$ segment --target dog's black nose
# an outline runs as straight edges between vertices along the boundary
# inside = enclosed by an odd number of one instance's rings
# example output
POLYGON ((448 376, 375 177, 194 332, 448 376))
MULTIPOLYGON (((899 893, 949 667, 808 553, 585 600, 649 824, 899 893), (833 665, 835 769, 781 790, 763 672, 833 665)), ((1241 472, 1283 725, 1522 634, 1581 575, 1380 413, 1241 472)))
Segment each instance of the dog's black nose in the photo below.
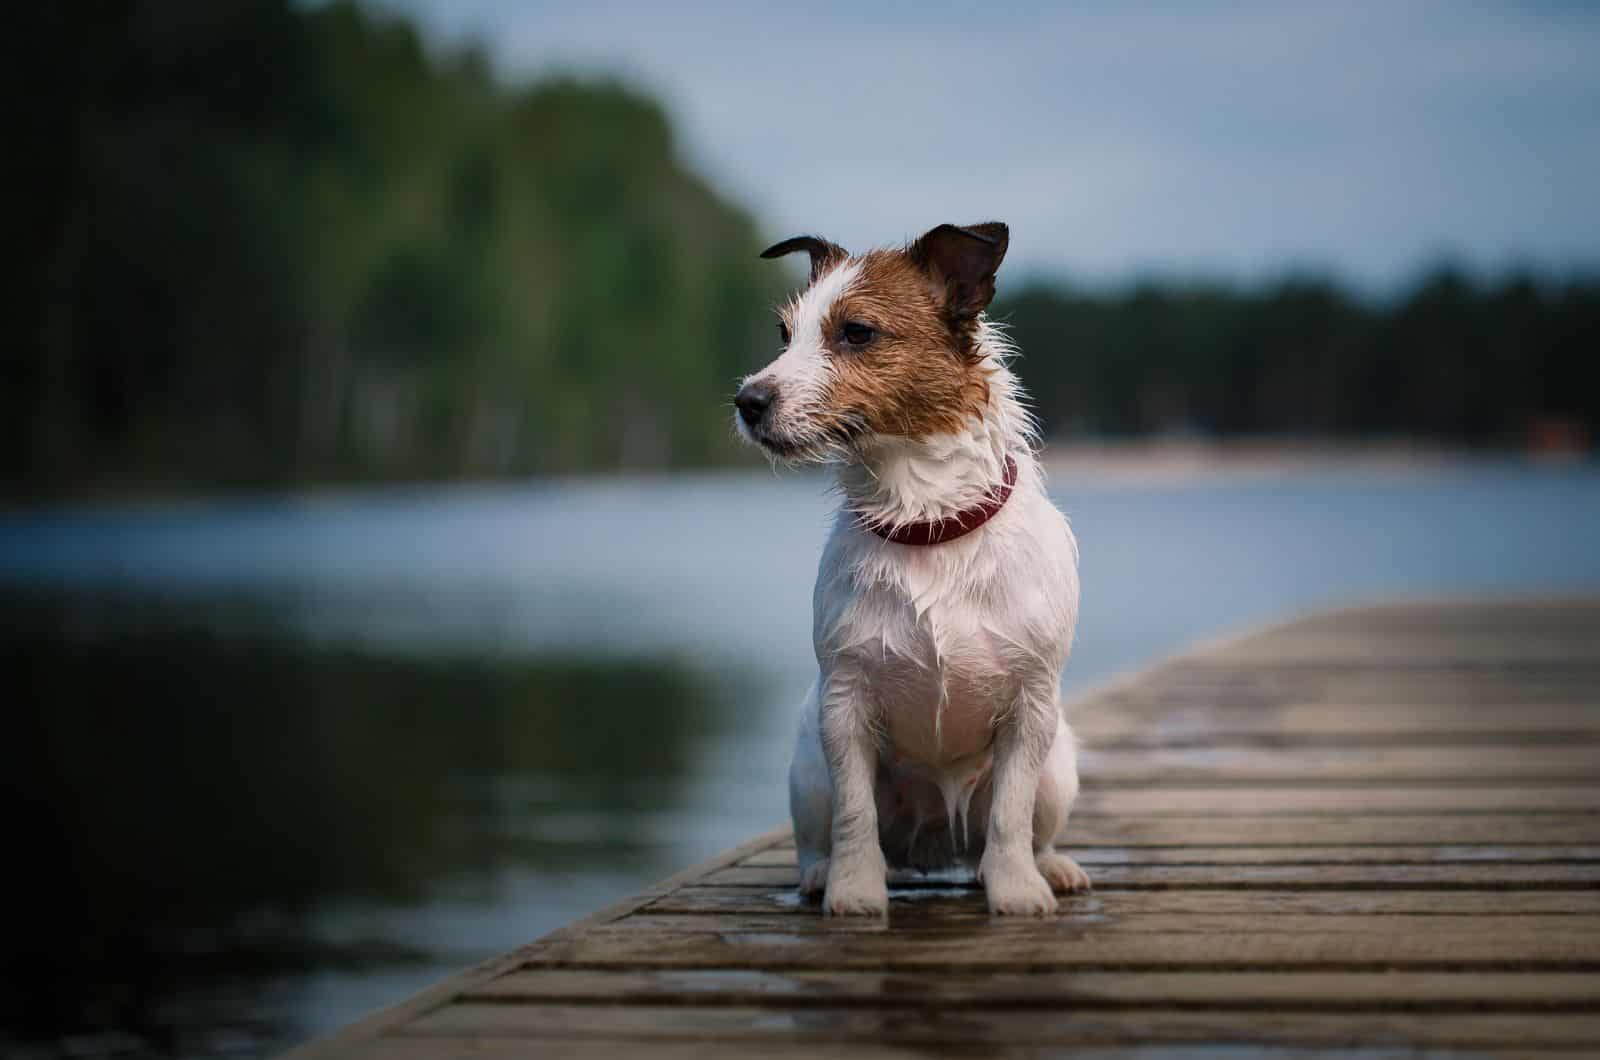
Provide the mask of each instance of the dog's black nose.
POLYGON ((735 402, 741 417, 747 425, 754 427, 762 418, 773 402, 776 396, 776 390, 768 384, 760 382, 751 382, 744 385, 736 396, 735 402))

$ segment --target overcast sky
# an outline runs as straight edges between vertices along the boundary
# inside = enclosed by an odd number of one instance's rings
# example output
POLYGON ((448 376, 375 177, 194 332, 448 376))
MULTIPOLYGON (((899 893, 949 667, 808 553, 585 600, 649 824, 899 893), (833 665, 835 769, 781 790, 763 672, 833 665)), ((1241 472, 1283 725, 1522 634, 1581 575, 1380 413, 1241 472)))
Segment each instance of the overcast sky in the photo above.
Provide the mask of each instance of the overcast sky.
POLYGON ((875 6, 813 2, 779 5, 646 2, 555 6, 521 0, 384 0, 383 6, 413 13, 437 41, 482 38, 503 75, 519 79, 557 71, 615 74, 660 96, 674 117, 685 157, 722 190, 754 211, 771 237, 813 230, 854 248, 903 239, 941 221, 1005 220, 1013 226, 1012 269, 1059 271, 1089 281, 1119 280, 1148 270, 1255 278, 1291 267, 1326 268, 1370 288, 1385 288, 1445 253, 1487 269, 1525 260, 1557 268, 1600 265, 1600 4, 1318 3, 1201 5, 920 3, 875 6))

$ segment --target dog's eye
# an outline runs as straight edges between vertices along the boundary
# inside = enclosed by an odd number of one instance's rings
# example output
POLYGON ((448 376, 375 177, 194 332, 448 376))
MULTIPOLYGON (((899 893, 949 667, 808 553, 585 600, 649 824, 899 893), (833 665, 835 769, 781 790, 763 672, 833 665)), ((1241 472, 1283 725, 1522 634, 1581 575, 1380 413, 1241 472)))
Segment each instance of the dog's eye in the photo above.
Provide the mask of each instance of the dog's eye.
POLYGON ((858 347, 868 345, 876 336, 876 331, 870 326, 857 322, 851 321, 844 324, 842 334, 845 342, 850 345, 858 347))
POLYGON ((777 324, 782 343, 786 346, 790 343, 791 337, 789 329, 786 323, 780 319, 777 324))

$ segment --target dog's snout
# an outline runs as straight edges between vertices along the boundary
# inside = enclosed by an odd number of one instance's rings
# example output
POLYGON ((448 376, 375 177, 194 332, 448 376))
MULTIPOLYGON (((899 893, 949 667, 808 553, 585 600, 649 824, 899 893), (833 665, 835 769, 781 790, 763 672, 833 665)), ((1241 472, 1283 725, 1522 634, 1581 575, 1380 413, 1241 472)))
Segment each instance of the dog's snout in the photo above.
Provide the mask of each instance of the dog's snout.
POLYGON ((776 398, 776 389, 768 383, 753 381, 744 385, 739 391, 735 400, 740 416, 747 425, 753 427, 761 420, 776 398))

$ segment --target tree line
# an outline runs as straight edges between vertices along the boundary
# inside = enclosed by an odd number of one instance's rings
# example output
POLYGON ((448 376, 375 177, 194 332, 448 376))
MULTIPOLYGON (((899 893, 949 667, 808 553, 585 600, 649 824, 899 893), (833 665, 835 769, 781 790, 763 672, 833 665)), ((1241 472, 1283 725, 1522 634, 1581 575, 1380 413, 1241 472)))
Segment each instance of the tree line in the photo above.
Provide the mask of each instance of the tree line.
POLYGON ((1521 446, 1542 431, 1560 431, 1578 443, 1600 424, 1600 284, 1594 277, 1551 278, 1523 270, 1486 280, 1442 264, 1398 297, 1382 301, 1358 298, 1331 280, 1302 276, 1254 289, 1198 284, 1142 284, 1117 294, 1087 294, 1049 285, 1029 288, 997 307, 1024 353, 1021 369, 1050 435, 1132 436, 1153 432, 1333 438, 1402 438, 1471 446, 1521 446))
MULTIPOLYGON (((0 489, 17 499, 73 492, 540 474, 580 469, 690 465, 732 459, 726 404, 736 378, 773 353, 770 307, 793 277, 755 258, 763 242, 752 217, 717 193, 679 158, 667 117, 655 100, 611 82, 556 79, 513 87, 493 77, 480 51, 431 52, 409 23, 343 2, 312 7, 283 0, 62 0, 16 6, 0 39, 8 163, 0 169, 5 355, 0 367, 0 489)), ((1592 431, 1600 411, 1592 344, 1600 318, 1600 282, 1515 276, 1487 283, 1442 270, 1396 301, 1360 300, 1328 281, 1292 280, 1262 289, 1151 283, 1113 294, 1037 284, 996 305, 1027 354, 1023 370, 1049 433, 1104 436, 1166 431, 1417 436, 1472 443, 1506 443, 1552 417, 1592 431)))

